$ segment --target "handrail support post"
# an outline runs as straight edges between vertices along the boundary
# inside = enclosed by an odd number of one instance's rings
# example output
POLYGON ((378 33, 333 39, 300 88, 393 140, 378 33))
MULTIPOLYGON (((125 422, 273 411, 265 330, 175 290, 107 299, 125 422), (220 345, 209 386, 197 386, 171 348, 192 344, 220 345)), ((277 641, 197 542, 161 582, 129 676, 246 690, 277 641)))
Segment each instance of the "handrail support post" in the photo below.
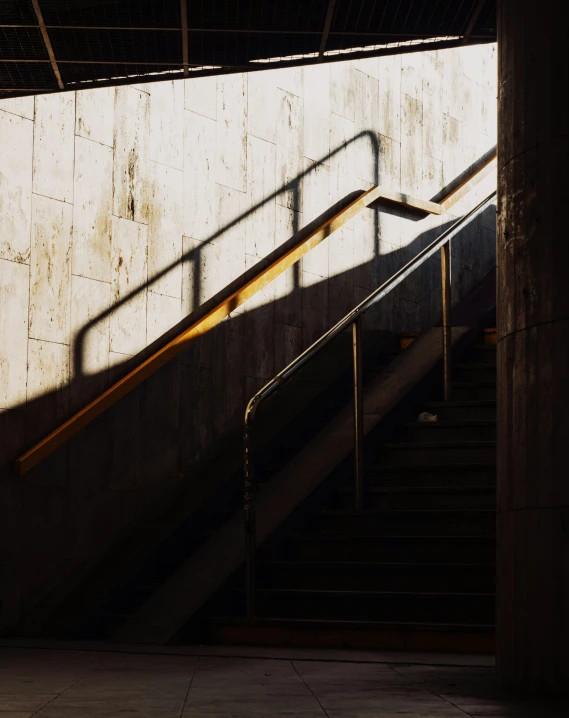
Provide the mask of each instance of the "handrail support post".
POLYGON ((356 509, 361 510, 363 506, 364 479, 363 474, 363 440, 364 436, 363 415, 363 374, 361 317, 357 317, 352 326, 353 372, 353 398, 354 420, 354 492, 356 509))
POLYGON ((245 571, 246 575, 246 613, 248 622, 254 622, 256 610, 255 601, 255 590, 256 578, 255 574, 256 552, 256 526, 255 507, 245 507, 246 549, 245 571))
POLYGON ((442 326, 443 358, 443 397, 444 401, 449 401, 451 397, 452 349, 451 326, 451 286, 450 263, 450 241, 441 246, 442 310, 442 326))
POLYGON ((255 509, 256 495, 253 454, 251 444, 250 427, 248 423, 249 413, 247 413, 246 422, 246 428, 244 440, 245 457, 244 464, 244 504, 245 526, 245 578, 246 600, 246 614, 249 624, 254 621, 256 612, 255 601, 256 575, 256 513, 255 509))

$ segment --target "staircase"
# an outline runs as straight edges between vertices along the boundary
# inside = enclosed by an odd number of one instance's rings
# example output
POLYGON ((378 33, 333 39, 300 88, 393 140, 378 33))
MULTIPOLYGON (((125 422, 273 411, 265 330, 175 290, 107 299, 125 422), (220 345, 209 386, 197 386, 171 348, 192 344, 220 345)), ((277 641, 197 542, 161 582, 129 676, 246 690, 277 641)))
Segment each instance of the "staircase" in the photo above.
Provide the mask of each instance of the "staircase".
MULTIPOLYGON (((467 338, 489 312, 490 287, 495 307, 495 280, 489 275, 451 309, 450 243, 472 222, 493 208, 495 191, 434 239, 274 377, 251 401, 243 425, 228 431, 201 461, 186 468, 179 490, 167 493, 119 537, 108 553, 76 569, 25 616, 20 631, 30 637, 99 638, 121 642, 161 644, 195 638, 196 616, 226 616, 216 621, 207 620, 209 641, 237 630, 236 640, 266 639, 268 629, 288 632, 300 624, 306 641, 306 626, 335 626, 332 641, 337 643, 343 630, 364 634, 397 626, 398 642, 409 626, 449 628, 471 626, 477 636, 490 636, 492 553, 493 402, 495 389, 490 349, 472 347, 455 367, 453 402, 439 408, 434 394, 395 423, 384 420, 397 406, 402 411, 442 358, 445 368, 453 347, 467 338), (423 333, 409 352, 404 351, 415 338, 365 330, 364 314, 426 262, 440 254, 442 324, 423 333), (367 493, 365 507, 356 512, 352 503, 350 452, 353 446, 352 361, 355 371, 358 455, 366 438, 367 493), (261 554, 258 613, 256 624, 243 626, 243 583, 239 586, 239 565, 250 560, 258 543, 266 542, 261 554), (439 411, 441 422, 427 426, 415 421, 422 408, 439 411), (243 489, 246 485, 247 542, 243 540, 243 489), (236 573, 236 582, 227 592, 220 588, 236 573), (248 443, 243 474, 243 432, 248 443)), ((405 212, 443 216, 493 169, 495 149, 487 153, 442 191, 438 201, 422 200, 379 186, 349 194, 224 288, 140 355, 140 363, 15 460, 16 475, 26 474, 275 279, 359 213, 380 203, 405 207, 405 212)), ((390 640, 371 636, 372 645, 387 645, 390 640)))
MULTIPOLYGON (((344 462, 309 502, 300 508, 259 552, 257 568, 256 620, 252 625, 244 621, 244 578, 240 572, 227 588, 212 600, 199 619, 207 628, 199 640, 221 643, 274 643, 303 645, 370 646, 388 649, 487 651, 493 650, 495 569, 495 494, 496 358, 495 329, 484 329, 470 343, 454 352, 452 401, 440 402, 440 384, 435 382, 429 396, 411 399, 390 422, 384 422, 366 438, 365 498, 363 511, 354 510, 352 462, 344 462), (434 424, 416 420, 423 411, 439 416, 434 424)), ((189 625, 177 640, 187 640, 193 633, 189 625)))
MULTIPOLYGON (((449 242, 494 202, 495 192, 436 238, 264 386, 251 401, 245 416, 246 460, 243 468, 241 440, 228 451, 218 445, 214 485, 188 487, 188 497, 155 511, 155 519, 137 526, 49 616, 35 635, 70 638, 96 638, 129 643, 157 643, 203 641, 321 644, 445 650, 491 650, 493 639, 494 572, 495 380, 495 330, 477 330, 495 307, 495 272, 491 272, 451 310, 449 242), (363 314, 441 250, 443 324, 418 336, 366 331, 363 314), (352 459, 354 425, 358 427, 356 446, 366 472, 364 506, 354 504, 352 459), (256 612, 250 600, 245 607, 243 559, 248 567, 256 565, 259 578, 247 595, 257 597, 256 612), (453 401, 441 401, 441 365, 447 378, 453 354, 453 401), (425 411, 438 414, 438 421, 424 422, 417 418, 425 411), (244 485, 247 528, 245 545, 242 507, 244 485), (351 408, 354 385, 357 398, 356 423, 351 408), (255 545, 262 547, 255 560, 255 545)), ((239 295, 241 303, 263 279, 261 275, 214 307, 125 378, 128 386, 117 385, 89 405, 89 413, 72 418, 16 462, 22 474, 106 408, 109 401, 140 383, 151 366, 165 364, 204 324, 213 325, 239 295)), ((358 210, 358 200, 330 221, 333 225, 358 210)), ((308 236, 304 253, 326 233, 322 227, 308 236)))
MULTIPOLYGON (((242 439, 240 430, 237 445, 227 447, 228 454, 235 454, 233 463, 239 466, 198 509, 172 527, 168 535, 146 554, 140 563, 131 565, 101 603, 77 620, 72 619, 73 610, 88 604, 89 594, 97 583, 96 575, 64 608, 57 635, 72 639, 82 638, 110 640, 135 615, 137 610, 173 576, 183 563, 211 538, 235 514, 241 511, 243 499, 242 439)), ((281 430, 270 432, 259 454, 260 475, 264 485, 351 399, 351 332, 345 332, 311 365, 299 376, 293 391, 282 401, 268 404, 263 428, 268 428, 273 417, 289 416, 281 430), (311 393, 314 398, 306 403, 305 396, 311 393)), ((364 356, 369 367, 368 380, 381 371, 408 345, 414 335, 398 335, 384 331, 369 331, 365 335, 364 356)), ((146 545, 153 526, 148 525, 137 533, 136 540, 146 545)))

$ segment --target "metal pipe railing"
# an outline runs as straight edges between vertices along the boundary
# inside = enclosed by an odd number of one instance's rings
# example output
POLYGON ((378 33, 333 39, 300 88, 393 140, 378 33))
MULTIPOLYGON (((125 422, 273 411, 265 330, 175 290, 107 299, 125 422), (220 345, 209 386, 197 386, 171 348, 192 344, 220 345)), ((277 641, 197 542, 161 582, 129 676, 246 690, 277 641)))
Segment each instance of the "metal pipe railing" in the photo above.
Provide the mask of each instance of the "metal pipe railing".
POLYGON ((442 296, 443 376, 443 394, 446 401, 451 396, 451 354, 450 241, 461 229, 478 216, 492 203, 496 196, 495 190, 475 208, 456 222, 388 280, 371 294, 294 360, 254 395, 247 405, 244 424, 244 505, 246 542, 245 551, 246 589, 246 604, 247 618, 252 621, 255 617, 255 583, 256 521, 255 508, 256 488, 255 463, 251 439, 255 416, 260 405, 316 354, 342 332, 352 326, 353 349, 354 403, 354 443, 355 465, 354 489, 356 506, 361 509, 363 500, 363 402, 361 322, 362 315, 389 293, 441 248, 442 296))
MULTIPOLYGON (((406 208, 441 216, 490 173, 496 158, 496 147, 490 150, 476 163, 477 167, 473 174, 466 171, 450 191, 442 190, 443 196, 437 201, 427 201, 381 186, 376 186, 360 193, 358 197, 303 238, 296 245, 271 253, 269 263, 255 272, 255 268, 230 284, 226 289, 200 307, 193 323, 147 358, 15 460, 15 469, 18 476, 23 476, 34 467, 176 356, 188 347, 190 343, 212 329, 225 319, 238 307, 242 305, 334 232, 361 211, 381 199, 406 208)), ((275 192, 229 225, 234 226, 251 212, 277 196, 275 192)), ((92 321, 99 321, 110 314, 112 310, 108 309, 92 321)), ((175 265, 170 265, 151 280, 155 281, 175 265)), ((86 326, 80 333, 79 343, 84 342, 86 326)), ((123 299, 119 304, 140 291, 140 287, 123 299)), ((362 132, 349 142, 369 133, 362 132)), ((307 174, 308 170, 297 177, 297 181, 307 174)), ((338 153, 338 148, 328 156, 338 153)))

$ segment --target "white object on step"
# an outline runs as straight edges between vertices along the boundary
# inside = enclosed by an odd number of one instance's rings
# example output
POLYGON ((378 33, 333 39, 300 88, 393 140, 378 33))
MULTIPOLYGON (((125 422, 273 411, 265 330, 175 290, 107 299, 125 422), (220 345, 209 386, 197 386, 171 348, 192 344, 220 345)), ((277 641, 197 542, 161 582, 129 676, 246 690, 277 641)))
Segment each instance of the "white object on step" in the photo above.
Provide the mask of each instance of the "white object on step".
POLYGON ((434 415, 428 412, 422 412, 418 417, 417 421, 425 423, 433 423, 438 421, 438 415, 434 415))

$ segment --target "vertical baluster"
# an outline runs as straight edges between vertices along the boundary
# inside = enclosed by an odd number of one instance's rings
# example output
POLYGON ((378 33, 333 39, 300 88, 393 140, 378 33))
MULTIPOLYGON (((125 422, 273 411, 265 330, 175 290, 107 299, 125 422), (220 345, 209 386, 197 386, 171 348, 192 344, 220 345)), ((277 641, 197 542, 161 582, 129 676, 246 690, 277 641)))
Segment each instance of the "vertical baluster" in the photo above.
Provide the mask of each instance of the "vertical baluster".
POLYGON ((247 415, 245 425, 246 425, 244 441, 245 447, 244 476, 244 502, 245 524, 245 566, 246 588, 246 615, 249 622, 253 621, 255 617, 255 573, 256 551, 256 525, 255 504, 256 494, 253 453, 251 446, 250 427, 248 426, 247 415))
POLYGON ((443 352, 443 397, 445 401, 450 400, 451 394, 451 354, 452 350, 451 333, 451 288, 450 265, 450 242, 448 242, 441 247, 442 296, 442 330, 443 352))
POLYGON ((354 482, 355 504, 357 509, 361 509, 363 505, 363 438, 364 434, 363 425, 363 384, 362 341, 361 318, 358 318, 352 325, 353 371, 354 430, 354 482))

